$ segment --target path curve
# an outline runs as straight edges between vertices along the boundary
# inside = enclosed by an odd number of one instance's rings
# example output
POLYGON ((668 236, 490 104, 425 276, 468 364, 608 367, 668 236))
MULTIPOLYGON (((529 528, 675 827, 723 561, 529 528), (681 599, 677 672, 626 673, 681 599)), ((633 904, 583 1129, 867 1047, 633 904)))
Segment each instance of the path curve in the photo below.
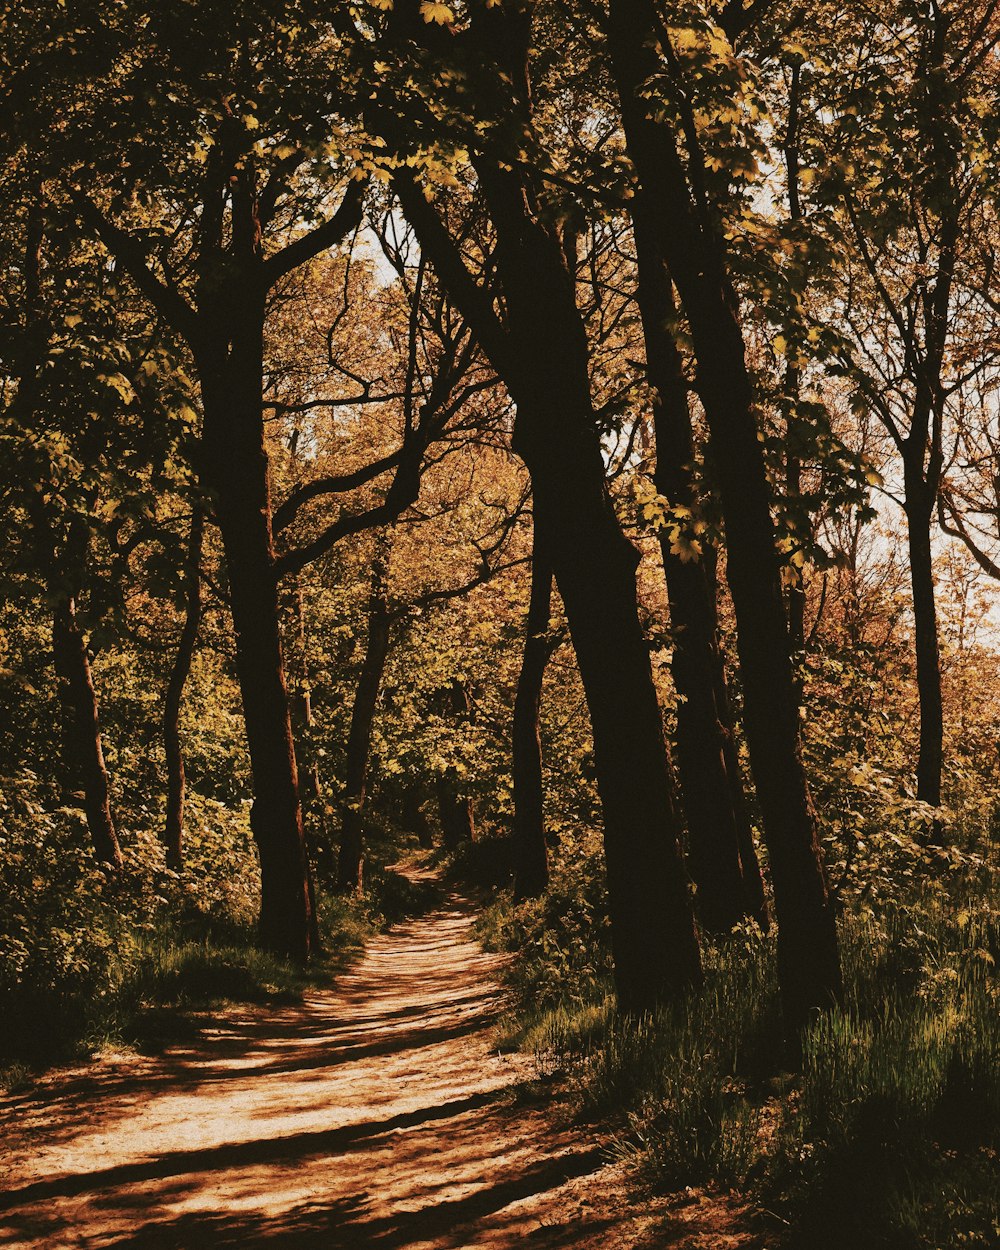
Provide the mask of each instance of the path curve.
POLYGON ((500 958, 483 952, 473 939, 471 903, 452 892, 436 910, 375 937, 357 964, 329 989, 310 993, 300 1005, 225 1009, 191 1041, 151 1058, 123 1056, 48 1077, 27 1095, 0 1099, 0 1119, 6 1175, 0 1179, 0 1245, 13 1248, 126 1247, 191 1250, 197 1247, 279 1247, 332 1250, 512 1250, 525 1242, 547 1250, 624 1250, 640 1246, 730 1247, 745 1243, 701 1224, 689 1204, 667 1219, 674 1232, 664 1241, 663 1216, 627 1206, 621 1167, 610 1166, 592 1132, 557 1126, 545 1108, 518 1100, 515 1088, 531 1073, 528 1060, 496 1054, 489 1043, 501 995, 496 979, 500 958))

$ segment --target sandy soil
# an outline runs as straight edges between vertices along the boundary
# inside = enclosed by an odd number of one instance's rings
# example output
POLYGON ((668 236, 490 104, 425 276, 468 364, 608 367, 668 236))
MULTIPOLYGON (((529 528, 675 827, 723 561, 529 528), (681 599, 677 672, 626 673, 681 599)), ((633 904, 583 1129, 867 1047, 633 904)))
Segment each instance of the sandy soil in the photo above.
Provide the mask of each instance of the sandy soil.
POLYGON ((468 901, 451 894, 436 911, 378 936, 351 971, 298 1006, 227 1009, 208 1021, 194 1039, 153 1058, 113 1055, 85 1068, 55 1073, 25 1095, 0 1099, 0 1246, 41 1248, 134 1246, 167 1248, 288 1246, 305 1250, 460 1250, 465 1247, 609 1250, 642 1247, 713 1250, 764 1245, 744 1232, 746 1214, 738 1206, 696 1195, 635 1204, 622 1165, 611 1164, 592 1127, 573 1127, 523 1091, 533 1065, 491 1049, 492 1027, 500 1002, 496 959, 473 942, 468 901))

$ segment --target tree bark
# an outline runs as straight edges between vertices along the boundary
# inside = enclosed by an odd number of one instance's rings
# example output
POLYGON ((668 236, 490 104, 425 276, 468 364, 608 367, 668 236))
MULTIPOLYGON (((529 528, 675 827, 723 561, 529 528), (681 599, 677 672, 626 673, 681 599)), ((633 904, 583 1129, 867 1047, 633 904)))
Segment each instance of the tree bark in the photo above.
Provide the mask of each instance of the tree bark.
POLYGON ((916 798, 936 808, 941 805, 941 781, 943 757, 943 708, 939 646, 930 526, 936 492, 930 490, 924 481, 922 470, 904 466, 905 504, 914 624, 916 669, 920 716, 916 798))
POLYGON ((322 785, 312 739, 314 722, 314 715, 308 669, 304 610, 301 590, 296 579, 293 592, 294 615, 297 656, 298 679, 295 683, 292 705, 293 731, 300 755, 306 754, 306 762, 299 761, 301 790, 303 802, 316 804, 316 814, 322 827, 322 785))
MULTIPOLYGON (((457 770, 451 766, 445 772, 438 775, 436 782, 439 815, 444 843, 447 849, 454 850, 464 843, 475 841, 476 834, 473 802, 466 792, 457 770)), ((472 708, 467 687, 461 680, 454 679, 440 692, 441 704, 446 714, 459 724, 468 723, 471 719, 472 708)))
POLYGON ((647 0, 611 0, 611 53, 628 147, 640 181, 636 195, 642 197, 686 311, 698 364, 698 390, 708 422, 727 535, 727 573, 736 612, 747 738, 771 865, 778 930, 778 965, 786 1027, 794 1038, 818 1009, 828 1008, 841 997, 841 976, 834 910, 827 889, 815 818, 800 753, 797 704, 768 483, 735 299, 726 270, 725 254, 708 208, 692 196, 672 132, 651 119, 640 93, 646 81, 662 68, 652 46, 655 15, 647 0))
MULTIPOLYGON (((742 783, 743 773, 735 730, 736 719, 730 687, 726 672, 726 656, 720 644, 717 655, 716 684, 716 705, 723 732, 723 749, 729 778, 740 778, 740 784, 732 789, 735 811, 737 836, 743 870, 743 883, 749 913, 765 932, 769 930, 771 920, 764 880, 755 843, 746 791, 742 783)), ((709 583, 715 636, 719 636, 717 605, 717 553, 713 549, 706 560, 706 575, 709 583)))
POLYGON ((236 667, 241 690, 254 787, 251 825, 260 857, 262 884, 260 939, 266 949, 302 962, 314 951, 315 927, 281 639, 272 532, 268 463, 264 442, 262 395, 264 309, 262 292, 255 288, 229 291, 230 302, 208 319, 212 326, 227 326, 228 343, 202 347, 199 362, 204 412, 202 461, 204 480, 213 495, 226 558, 236 645, 236 667))
POLYGON ((548 861, 545 830, 541 739, 539 721, 543 679, 551 648, 547 633, 550 621, 552 570, 535 536, 533 551, 531 585, 522 662, 514 703, 512 757, 513 774, 515 875, 514 880, 514 899, 518 901, 542 895, 548 883, 548 861))
POLYGON ((404 831, 416 834, 420 846, 428 850, 433 844, 429 821, 423 809, 419 790, 414 782, 406 783, 400 801, 400 808, 404 831))
POLYGON ((475 841, 475 828, 474 811, 471 799, 463 793, 457 774, 452 771, 439 775, 436 782, 439 812, 444 844, 448 850, 454 851, 461 845, 475 841))
POLYGON ((392 620, 387 597, 386 553, 380 550, 373 564, 366 649, 355 695, 348 737, 344 799, 338 862, 338 889, 350 893, 360 890, 362 883, 364 809, 372 730, 378 697, 390 646, 392 620))
POLYGON ((68 749, 69 765, 83 786, 85 814, 96 857, 102 863, 117 870, 123 862, 110 800, 110 784, 104 757, 97 695, 93 680, 87 645, 78 621, 75 594, 63 592, 58 596, 53 613, 52 639, 54 662, 65 719, 64 736, 68 749))
MULTIPOLYGON (((707 552, 689 561, 674 553, 668 532, 662 532, 661 549, 673 636, 672 674, 678 697, 676 743, 683 806, 688 829, 688 861, 697 889, 695 903, 700 922, 712 933, 727 933, 748 915, 766 925, 766 912, 759 867, 747 816, 737 752, 727 750, 727 735, 718 704, 717 687, 726 683, 716 624, 715 587, 707 568, 707 552)), ((635 205, 633 216, 638 246, 639 302, 646 348, 648 377, 654 389, 653 415, 656 450, 655 488, 673 506, 697 512, 698 500, 693 470, 695 453, 686 379, 669 326, 676 314, 671 281, 643 205, 635 205)))
POLYGON ((200 505, 196 504, 192 519, 185 570, 185 618, 164 701, 163 728, 167 773, 167 803, 163 838, 168 869, 180 870, 183 862, 182 845, 186 783, 185 769, 179 723, 181 702, 193 659, 201 620, 201 558, 204 518, 200 505))
POLYGON ((638 554, 622 533, 609 496, 589 391, 586 336, 576 309, 573 288, 557 245, 531 223, 512 249, 510 240, 497 254, 523 373, 516 387, 515 447, 531 471, 536 525, 552 564, 582 676, 592 723, 598 788, 603 808, 617 997, 623 1012, 646 1013, 700 977, 700 963, 661 717, 637 606, 636 573, 638 554))

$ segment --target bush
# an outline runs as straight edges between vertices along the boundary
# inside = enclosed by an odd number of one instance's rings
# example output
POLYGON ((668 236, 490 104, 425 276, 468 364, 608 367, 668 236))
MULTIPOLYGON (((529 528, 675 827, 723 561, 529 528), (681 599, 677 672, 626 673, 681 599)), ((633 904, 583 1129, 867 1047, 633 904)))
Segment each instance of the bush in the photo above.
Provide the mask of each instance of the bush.
POLYGON ((517 1006, 516 1019, 504 1022, 502 1043, 542 1051, 544 1063, 570 1067, 581 1107, 620 1122, 617 1148, 665 1188, 709 1182, 744 1187, 791 1226, 796 1245, 927 1250, 1000 1245, 1000 1064, 1000 987, 996 974, 1000 937, 996 886, 982 851, 872 907, 855 898, 839 924, 845 981, 845 1008, 818 1019, 803 1038, 801 1071, 786 1073, 773 942, 751 926, 706 951, 704 988, 677 1005, 639 1022, 619 1019, 613 1009, 606 920, 593 845, 583 838, 557 860, 548 897, 514 909, 507 898, 490 909, 480 929, 493 947, 514 952, 508 973, 517 1006), (571 852, 587 846, 583 860, 571 852))
POLYGON ((379 928, 426 909, 436 897, 435 882, 412 882, 375 862, 368 870, 362 897, 319 896, 319 921, 325 958, 306 971, 259 951, 254 941, 261 882, 245 805, 233 809, 193 792, 189 797, 184 871, 167 871, 158 838, 150 831, 123 833, 123 871, 109 874, 97 867, 81 812, 59 805, 55 795, 28 773, 0 785, 0 1019, 0 1060, 18 1080, 25 1062, 40 1065, 108 1041, 149 1043, 177 1026, 162 1014, 224 1002, 296 997, 307 984, 322 983, 379 928))
POLYGON ((565 834, 550 858, 550 886, 543 897, 513 906, 509 894, 501 896, 485 913, 478 927, 479 936, 490 948, 515 953, 507 977, 522 1010, 539 1012, 565 1005, 580 1006, 600 1001, 607 992, 612 972, 609 916, 603 853, 599 833, 588 831, 565 834))

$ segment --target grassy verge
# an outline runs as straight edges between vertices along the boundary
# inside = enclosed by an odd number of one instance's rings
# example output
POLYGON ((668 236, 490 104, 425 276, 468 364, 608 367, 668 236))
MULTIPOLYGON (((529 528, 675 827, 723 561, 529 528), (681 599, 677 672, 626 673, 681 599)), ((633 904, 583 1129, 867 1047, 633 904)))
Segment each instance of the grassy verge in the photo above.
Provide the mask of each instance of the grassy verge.
POLYGON ((182 875, 166 872, 155 839, 136 839, 129 849, 124 873, 109 878, 95 868, 79 820, 64 810, 50 811, 34 801, 19 808, 0 808, 0 836, 8 855, 0 864, 0 885, 6 885, 0 918, 0 1088, 21 1089, 47 1067, 116 1046, 155 1050, 194 1031, 191 1013, 229 1002, 295 1002, 309 986, 324 985, 359 951, 372 934, 402 918, 425 911, 434 901, 434 883, 411 881, 377 861, 368 870, 364 894, 350 899, 320 890, 319 919, 323 956, 304 969, 259 950, 254 933, 257 893, 256 861, 245 828, 202 829, 201 856, 193 843, 191 864, 182 875), (47 882, 45 891, 31 887, 37 881, 47 882))
POLYGON ((521 1006, 502 1028, 501 1044, 539 1052, 542 1063, 567 1068, 582 1110, 621 1125, 616 1146, 660 1190, 705 1185, 738 1190, 778 1217, 789 1247, 931 1250, 1000 1245, 1000 1029, 1000 920, 991 889, 969 888, 958 898, 933 889, 875 913, 857 908, 842 917, 841 934, 847 990, 844 1009, 817 1021, 805 1037, 800 1071, 785 1071, 772 939, 750 929, 707 952, 705 988, 671 1009, 638 1023, 623 1022, 614 1014, 607 972, 600 951, 573 952, 582 932, 578 900, 568 906, 557 879, 553 898, 515 908, 501 900, 481 923, 481 937, 496 948, 516 951, 510 981, 521 1006))

